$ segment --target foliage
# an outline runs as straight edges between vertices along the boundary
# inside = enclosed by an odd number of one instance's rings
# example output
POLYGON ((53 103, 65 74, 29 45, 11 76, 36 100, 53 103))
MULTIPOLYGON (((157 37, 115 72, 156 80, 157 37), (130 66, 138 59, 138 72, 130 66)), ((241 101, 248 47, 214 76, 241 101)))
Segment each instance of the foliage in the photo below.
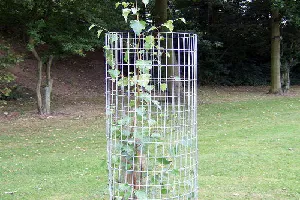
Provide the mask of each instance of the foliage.
POLYGON ((90 23, 97 23, 99 26, 114 29, 121 27, 117 17, 112 18, 108 17, 114 15, 114 10, 107 9, 114 4, 114 1, 98 0, 89 0, 85 1, 75 0, 70 1, 66 0, 57 1, 39 0, 34 1, 30 0, 17 0, 13 1, 7 0, 0 1, 0 21, 3 26, 3 31, 12 32, 16 35, 23 36, 26 40, 29 52, 30 50, 38 62, 37 67, 38 77, 36 93, 37 99, 37 106, 39 114, 50 114, 51 91, 52 91, 53 80, 51 77, 51 67, 53 59, 68 56, 74 54, 84 56, 86 51, 92 51, 96 48, 100 48, 104 41, 94 37, 95 33, 87 29, 90 23), (46 71, 47 75, 43 76, 43 66, 47 67, 46 71))
POLYGON ((0 15, 1 23, 5 26, 7 30, 18 30, 16 34, 25 34, 32 38, 34 42, 28 46, 30 50, 34 46, 44 45, 47 48, 43 48, 44 54, 46 56, 50 54, 52 55, 63 56, 71 54, 75 54, 84 55, 84 51, 90 51, 97 47, 100 47, 102 44, 100 40, 94 37, 94 33, 88 30, 89 23, 95 23, 107 29, 114 30, 123 26, 118 22, 119 18, 115 17, 113 21, 109 16, 115 15, 115 13, 112 9, 108 9, 114 4, 114 1, 96 0, 98 1, 89 0, 84 2, 77 0, 72 1, 66 0, 58 1, 36 0, 38 1, 24 0, 18 0, 14 1, 6 0, 1 1, 0 15))
POLYGON ((12 82, 15 80, 15 76, 10 72, 7 69, 14 66, 16 64, 22 60, 21 57, 12 52, 10 46, 1 43, 0 46, 0 99, 4 99, 8 98, 11 94, 12 90, 16 87, 14 83, 12 82))
MULTIPOLYGON (((207 0, 203 1, 195 0, 175 0, 174 3, 173 13, 179 16, 184 16, 187 22, 186 26, 180 28, 196 31, 200 37, 199 40, 199 81, 203 84, 240 85, 260 85, 269 83, 270 79, 270 23, 269 18, 271 5, 274 7, 273 2, 268 0, 246 1, 241 1, 237 0, 231 1, 207 0)), ((284 22, 291 24, 296 25, 299 18, 299 4, 295 1, 276 1, 276 5, 280 7, 281 14, 284 22)), ((282 26, 283 33, 286 32, 287 26, 282 26)), ((291 33, 297 38, 297 32, 291 33)), ((283 38, 283 42, 290 40, 283 38)))

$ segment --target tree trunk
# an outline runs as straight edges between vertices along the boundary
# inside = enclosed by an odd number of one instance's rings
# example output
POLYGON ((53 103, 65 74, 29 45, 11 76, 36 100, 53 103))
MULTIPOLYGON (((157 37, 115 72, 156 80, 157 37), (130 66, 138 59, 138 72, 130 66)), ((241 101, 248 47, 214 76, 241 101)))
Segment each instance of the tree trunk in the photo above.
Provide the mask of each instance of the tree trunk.
MULTIPOLYGON (((167 83, 167 87, 168 95, 172 97, 171 101, 174 102, 176 94, 177 95, 179 96, 176 98, 180 98, 180 91, 181 85, 177 82, 175 81, 175 77, 180 77, 180 73, 179 69, 180 69, 177 61, 176 56, 174 51, 170 51, 166 52, 168 55, 162 57, 162 63, 166 65, 167 76, 168 80, 167 83)), ((154 14, 155 24, 158 28, 159 27, 168 20, 168 1, 166 0, 156 0, 155 3, 155 12, 154 14)), ((172 46, 172 38, 168 37, 169 38, 166 38, 167 41, 166 46, 167 44, 167 49, 174 49, 172 46)), ((170 31, 165 28, 166 27, 161 27, 160 30, 165 32, 170 31)))
MULTIPOLYGON (((43 114, 42 97, 41 93, 42 77, 42 73, 43 63, 35 48, 33 46, 31 50, 34 56, 37 60, 38 61, 37 76, 37 83, 36 88, 37 106, 38 112, 41 116, 43 114)), ((30 39, 30 44, 33 45, 33 41, 34 40, 30 39)))
MULTIPOLYGON (((36 95, 37 97, 37 106, 38 112, 40 115, 44 115, 44 114, 48 115, 50 114, 51 96, 53 81, 53 79, 51 79, 51 73, 50 75, 53 58, 52 54, 51 57, 50 55, 46 68, 47 66, 46 73, 46 84, 44 88, 43 89, 43 94, 41 93, 42 87, 43 78, 42 76, 43 66, 43 62, 41 58, 34 47, 32 47, 31 51, 38 62, 37 75, 36 95)), ((34 45, 34 41, 30 38, 29 42, 32 46, 34 45)))
POLYGON ((281 82, 282 92, 284 93, 288 93, 288 92, 290 88, 290 68, 289 63, 287 60, 282 66, 281 78, 281 82))
POLYGON ((43 114, 42 97, 41 91, 42 79, 42 70, 43 64, 41 60, 38 60, 38 70, 37 77, 38 75, 37 79, 38 78, 36 89, 37 101, 38 112, 41 116, 43 114))
MULTIPOLYGON (((155 4, 154 13, 155 24, 157 27, 161 26, 161 24, 165 23, 167 20, 167 15, 168 1, 166 0, 155 0, 155 4)), ((166 31, 166 30, 163 26, 161 30, 162 31, 166 31)))
POLYGON ((280 72, 280 64, 281 66, 280 57, 281 59, 280 50, 280 44, 281 40, 280 27, 281 18, 280 17, 279 10, 277 9, 272 10, 272 11, 271 40, 271 84, 270 93, 277 94, 277 93, 281 93, 281 89, 280 72))
POLYGON ((49 115, 51 112, 50 108, 51 102, 51 96, 53 81, 53 79, 51 79, 51 69, 53 58, 52 54, 49 58, 47 65, 46 76, 46 86, 44 88, 43 108, 44 109, 43 112, 44 114, 49 115))
MULTIPOLYGON (((174 50, 170 50, 172 51, 168 51, 169 57, 167 55, 167 63, 166 61, 167 67, 167 74, 168 78, 167 87, 169 96, 171 96, 171 102, 175 102, 179 97, 180 99, 181 91, 181 82, 177 81, 176 82, 176 77, 180 78, 180 67, 176 58, 176 56, 174 50)), ((167 38, 167 49, 174 49, 173 45, 172 44, 172 38, 167 38)))

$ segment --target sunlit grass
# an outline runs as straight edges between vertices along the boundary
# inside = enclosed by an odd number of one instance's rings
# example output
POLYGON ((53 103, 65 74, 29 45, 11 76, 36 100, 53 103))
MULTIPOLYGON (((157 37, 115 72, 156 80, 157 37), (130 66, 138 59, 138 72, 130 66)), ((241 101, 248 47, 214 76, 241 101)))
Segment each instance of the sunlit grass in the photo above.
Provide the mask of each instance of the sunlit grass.
MULTIPOLYGON (((236 92, 234 94, 220 93, 216 96, 215 90, 206 89, 199 93, 201 98, 206 98, 205 104, 199 104, 198 110, 199 156, 199 199, 296 199, 300 199, 300 96, 286 97, 262 95, 258 93, 236 92)), ((24 116, 20 118, 1 122, 0 131, 0 200, 29 199, 107 199, 106 143, 104 114, 100 114, 94 117, 86 115, 82 117, 55 117, 43 120, 24 116)))
POLYGON ((107 175, 106 170, 105 124, 103 117, 99 118, 94 118, 75 120, 65 119, 61 120, 55 119, 24 121, 19 119, 13 123, 8 123, 1 126, 1 153, 0 164, 1 168, 0 177, 0 199, 105 199, 107 175))

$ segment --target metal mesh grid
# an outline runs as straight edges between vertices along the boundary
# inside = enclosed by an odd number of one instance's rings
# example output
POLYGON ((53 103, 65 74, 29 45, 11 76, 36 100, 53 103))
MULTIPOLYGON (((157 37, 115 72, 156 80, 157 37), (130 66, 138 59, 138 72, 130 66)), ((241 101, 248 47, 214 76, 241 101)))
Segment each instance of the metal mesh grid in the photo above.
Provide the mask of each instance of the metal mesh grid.
POLYGON ((198 163, 197 152, 197 80, 197 36, 189 33, 157 33, 154 37, 153 44, 146 43, 146 36, 137 36, 130 33, 107 33, 106 38, 106 82, 107 144, 109 179, 109 187, 110 199, 197 199, 197 167, 198 163), (114 76, 112 72, 118 72, 114 76), (143 70, 147 72, 143 74, 143 70))

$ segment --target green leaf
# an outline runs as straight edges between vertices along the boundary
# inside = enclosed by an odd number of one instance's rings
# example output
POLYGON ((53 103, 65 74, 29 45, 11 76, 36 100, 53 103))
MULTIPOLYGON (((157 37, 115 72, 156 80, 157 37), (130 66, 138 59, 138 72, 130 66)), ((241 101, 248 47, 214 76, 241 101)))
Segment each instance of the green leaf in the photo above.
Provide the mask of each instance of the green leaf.
POLYGON ((122 15, 124 18, 127 23, 128 16, 130 14, 131 10, 132 9, 125 8, 123 9, 122 10, 122 15))
POLYGON ((106 58, 107 64, 113 68, 115 67, 115 63, 114 56, 112 50, 107 49, 106 52, 106 58))
POLYGON ((128 116, 124 116, 122 119, 118 120, 118 124, 121 125, 129 125, 131 121, 131 118, 128 116))
POLYGON ((170 173, 175 175, 179 175, 179 173, 180 173, 178 169, 172 169, 174 170, 170 171, 170 173))
POLYGON ((164 26, 170 30, 168 31, 172 32, 174 29, 173 20, 169 20, 165 23, 161 25, 164 26))
POLYGON ((154 100, 152 100, 152 102, 155 106, 156 104, 156 107, 160 110, 161 110, 161 106, 159 102, 160 101, 154 100))
POLYGON ((140 69, 142 73, 144 73, 148 74, 150 69, 152 68, 152 61, 150 60, 137 60, 136 62, 137 68, 138 68, 140 69))
POLYGON ((126 144, 128 145, 123 145, 122 150, 122 154, 124 155, 133 156, 134 154, 134 149, 132 145, 130 145, 126 144))
POLYGON ((144 54, 145 52, 145 50, 141 50, 140 49, 139 54, 144 54))
POLYGON ((147 32, 149 32, 158 28, 155 26, 153 26, 149 28, 147 32))
POLYGON ((134 107, 136 105, 136 101, 134 100, 130 100, 130 105, 129 103, 130 107, 134 107))
POLYGON ((159 85, 161 86, 160 87, 161 91, 164 91, 162 92, 166 91, 167 87, 167 84, 163 83, 159 85))
POLYGON ((97 25, 93 24, 89 27, 89 31, 90 30, 96 26, 97 25))
MULTIPOLYGON (((154 126, 156 123, 156 121, 152 119, 149 119, 148 122, 149 127, 150 126, 154 126)), ((152 134, 152 136, 153 136, 153 135, 152 134)))
POLYGON ((112 79, 115 79, 119 76, 120 72, 119 70, 115 69, 111 69, 109 70, 108 71, 108 72, 112 79))
POLYGON ((155 40, 154 36, 146 36, 145 39, 145 49, 150 49, 154 47, 155 45, 155 40))
POLYGON ((144 200, 148 199, 146 192, 142 190, 139 190, 135 191, 135 193, 136 197, 140 200, 144 200))
POLYGON ((119 161, 119 157, 115 155, 112 155, 111 159, 112 163, 113 164, 117 164, 119 161))
POLYGON ((173 161, 169 161, 165 158, 157 158, 157 161, 162 164, 167 165, 171 163, 173 161))
POLYGON ((191 146, 192 142, 191 140, 186 137, 183 137, 182 141, 181 139, 181 144, 184 146, 188 147, 191 146))
POLYGON ((119 130, 119 127, 117 126, 112 126, 111 128, 111 132, 115 132, 119 130))
POLYGON ((122 191, 130 190, 130 186, 126 183, 127 184, 119 184, 119 190, 122 191))
POLYGON ((153 138, 160 138, 162 136, 158 133, 154 133, 150 136, 153 138))
POLYGON ((167 57, 170 58, 171 56, 169 52, 166 52, 167 57))
POLYGON ((179 20, 180 20, 184 23, 186 24, 186 22, 185 18, 179 18, 179 20))
POLYGON ((123 130, 122 133, 122 135, 127 137, 130 136, 131 132, 127 130, 123 130))
POLYGON ((149 74, 142 74, 139 76, 138 85, 139 85, 143 87, 145 87, 149 84, 151 75, 149 74))
POLYGON ((161 191, 162 194, 167 194, 168 192, 169 191, 165 188, 162 188, 161 191))
POLYGON ((114 33, 110 33, 109 35, 109 39, 111 43, 112 44, 114 43, 112 42, 117 42, 118 40, 118 35, 114 33))
POLYGON ((147 102, 150 102, 151 100, 151 95, 149 93, 145 93, 144 92, 140 93, 140 94, 139 98, 147 102))
POLYGON ((129 57, 129 51, 128 49, 125 53, 124 60, 127 64, 128 63, 129 57))
POLYGON ((119 79, 117 84, 119 85, 117 86, 123 86, 124 87, 129 85, 129 81, 128 77, 121 77, 123 78, 119 79))
POLYGON ((115 5, 115 9, 116 8, 120 7, 118 6, 122 4, 119 2, 118 1, 115 5))
POLYGON ((130 22, 130 26, 135 33, 136 35, 140 35, 140 33, 144 30, 146 26, 146 22, 144 21, 135 20, 131 20, 130 22))
POLYGON ((164 41, 166 39, 162 36, 160 36, 159 39, 160 41, 164 41))
POLYGON ((125 8, 127 8, 129 5, 129 3, 127 2, 122 2, 122 6, 125 8))
POLYGON ((99 38, 101 34, 103 31, 103 29, 102 31, 101 29, 97 31, 97 37, 99 38))
POLYGON ((149 4, 149 0, 142 0, 142 1, 145 5, 145 7, 149 4))
POLYGON ((137 108, 136 109, 136 113, 140 116, 144 116, 145 112, 146 112, 146 108, 144 107, 139 107, 137 108))
POLYGON ((138 9, 134 7, 135 8, 131 8, 132 14, 135 15, 137 14, 139 9, 138 9))
POLYGON ((146 90, 149 92, 153 90, 154 89, 154 85, 147 85, 143 87, 145 87, 145 91, 146 90))

